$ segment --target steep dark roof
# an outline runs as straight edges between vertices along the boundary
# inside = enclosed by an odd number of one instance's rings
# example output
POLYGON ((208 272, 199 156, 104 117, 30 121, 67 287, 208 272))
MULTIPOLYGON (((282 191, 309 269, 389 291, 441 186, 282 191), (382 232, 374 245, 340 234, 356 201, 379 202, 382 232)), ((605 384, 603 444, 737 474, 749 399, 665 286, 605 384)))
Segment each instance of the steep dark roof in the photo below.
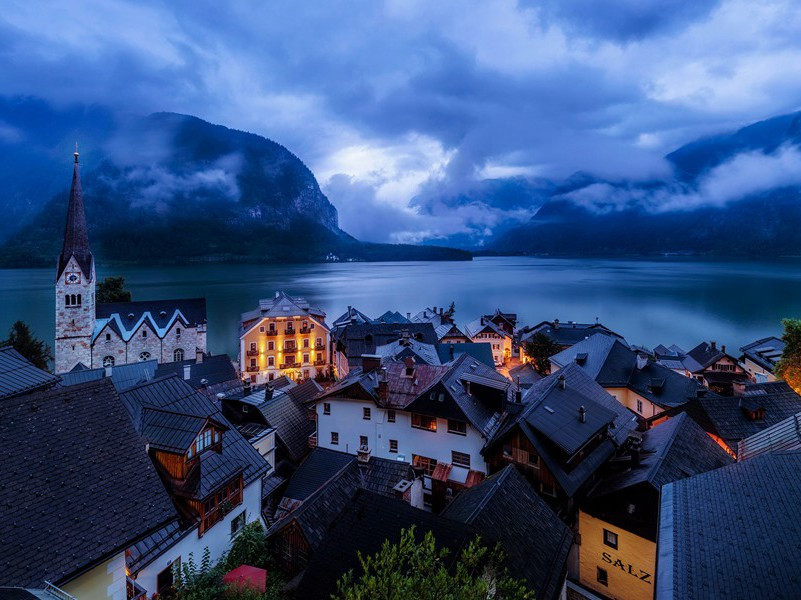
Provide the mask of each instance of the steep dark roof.
POLYGON ((92 274, 93 258, 89 247, 88 232, 84 209, 77 151, 76 151, 70 195, 62 249, 58 260, 57 279, 60 277, 69 262, 70 258, 74 257, 86 279, 89 280, 92 274))
POLYGON ((189 366, 189 378, 185 380, 193 387, 197 389, 203 386, 212 386, 231 381, 238 381, 237 371, 227 354, 204 356, 202 361, 198 363, 196 358, 176 362, 162 363, 157 366, 155 377, 161 377, 171 374, 175 374, 182 378, 184 377, 185 367, 189 366))
POLYGON ((687 405, 686 410, 702 427, 718 436, 736 453, 738 442, 759 432, 801 411, 801 397, 793 391, 788 384, 781 381, 745 385, 745 394, 741 396, 727 397, 710 394, 695 399, 687 405), (759 404, 764 410, 764 419, 760 421, 751 420, 745 410, 759 404))
POLYGON ((439 358, 442 364, 448 363, 456 358, 461 354, 466 354, 473 358, 494 369, 495 365, 491 345, 486 343, 460 343, 456 344, 444 343, 439 343, 436 347, 439 358))
POLYGON ((365 556, 374 554, 379 551, 385 540, 397 544, 403 529, 415 526, 415 534, 418 540, 429 530, 433 533, 438 548, 449 547, 448 566, 452 565, 460 556, 462 548, 475 538, 476 529, 412 507, 402 500, 386 497, 364 490, 358 490, 354 495, 354 499, 344 504, 323 532, 322 542, 318 546, 300 580, 295 595, 300 598, 317 599, 328 598, 336 589, 336 581, 348 570, 353 569, 356 575, 360 574, 358 552, 365 556))
POLYGON ((396 311, 392 311, 388 310, 380 316, 372 321, 373 324, 407 324, 412 322, 400 313, 396 311))
POLYGON ((2 587, 0 590, 0 600, 41 600, 46 597, 40 593, 35 594, 25 589, 16 587, 2 587))
POLYGON ((207 417, 183 414, 146 407, 143 412, 141 434, 152 448, 175 453, 182 453, 186 452, 194 440, 200 433, 207 421, 207 417))
MULTIPOLYGON (((168 325, 176 311, 180 311, 190 326, 206 323, 206 298, 189 298, 185 299, 155 300, 127 302, 104 303, 96 305, 96 315, 98 319, 109 318, 113 315, 118 315, 122 323, 126 326, 136 324, 147 312, 157 328, 162 328, 168 325)), ((194 353, 194 348, 189 350, 194 353)))
POLYGON ((509 370, 509 376, 516 385, 519 379, 521 388, 527 389, 544 377, 538 373, 531 363, 524 363, 509 370))
POLYGON ((0 585, 41 586, 46 579, 58 584, 122 551, 138 540, 177 518, 174 507, 110 381, 102 380, 68 388, 57 388, 0 402, 0 436, 3 440, 0 464, 0 542, 0 585))
POLYGON ((783 340, 774 336, 770 336, 756 341, 739 348, 744 356, 768 371, 773 372, 785 348, 786 344, 783 340))
POLYGON ((319 394, 323 392, 323 388, 314 379, 310 379, 298 385, 287 390, 286 391, 295 402, 304 406, 312 402, 319 394))
POLYGON ((402 324, 390 323, 370 324, 351 324, 344 328, 338 339, 341 346, 350 363, 357 364, 361 359, 362 355, 375 353, 377 347, 390 343, 400 338, 405 330, 416 340, 429 344, 436 344, 438 340, 436 334, 434 326, 430 323, 406 323, 402 324))
MULTIPOLYGON (((269 464, 224 416, 211 400, 194 389, 187 382, 174 375, 140 384, 121 393, 120 396, 137 431, 143 431, 146 409, 153 409, 211 419, 227 429, 222 436, 222 452, 227 458, 244 467, 243 477, 245 486, 257 478, 261 477, 269 468, 269 464)), ((201 474, 204 478, 207 470, 201 470, 201 474)))
POLYGON ((352 455, 323 448, 315 448, 293 474, 283 495, 290 499, 303 501, 321 488, 334 476, 343 469, 349 466, 355 461, 355 457, 352 455))
POLYGON ((688 356, 700 365, 700 368, 703 369, 715 363, 727 355, 721 347, 705 342, 702 342, 686 353, 688 356))
POLYGON ((664 408, 681 406, 696 396, 697 390, 702 388, 701 384, 692 378, 686 377, 661 364, 648 360, 641 360, 638 365, 638 353, 632 350, 617 338, 606 335, 599 336, 594 335, 551 357, 551 363, 560 368, 575 361, 580 366, 603 387, 626 387, 655 404, 664 408))
MULTIPOLYGON (((276 436, 286 448, 292 461, 297 463, 308 453, 308 437, 314 432, 315 424, 309 419, 307 410, 303 404, 295 400, 287 391, 275 390, 270 398, 261 402, 257 407, 269 425, 276 428, 276 436)), ((265 392, 261 391, 250 395, 254 400, 265 397, 265 392)))
POLYGON ((569 529, 512 465, 508 465, 504 469, 485 480, 477 486, 460 492, 444 511, 441 516, 474 526, 484 538, 501 543, 507 558, 507 566, 514 577, 524 577, 536 592, 538 598, 555 598, 560 591, 573 536, 569 529))
POLYGON ((801 451, 770 453, 666 485, 662 490, 656 598, 690 600, 705 598, 797 598, 801 583, 801 485, 801 451))
POLYGON ((0 346, 0 401, 22 394, 38 390, 46 389, 53 386, 59 381, 59 377, 37 368, 20 354, 12 346, 0 346))
MULTIPOLYGON (((154 379, 159 362, 155 358, 147 361, 116 365, 111 370, 111 380, 118 393, 140 383, 154 379)), ((60 385, 69 386, 105 378, 107 372, 104 367, 93 369, 74 370, 60 375, 60 385)))
POLYGON ((605 479, 592 493, 595 498, 611 493, 645 482, 657 490, 668 483, 730 464, 734 460, 698 425, 686 414, 682 414, 650 429, 643 433, 639 464, 605 479))
POLYGON ((559 323, 546 321, 530 328, 521 336, 521 341, 525 342, 532 338, 537 333, 543 333, 560 346, 571 346, 591 336, 598 334, 605 334, 623 340, 623 337, 599 323, 589 324, 570 322, 561 322, 559 323))
POLYGON ((517 426, 535 448, 567 495, 572 496, 615 451, 636 427, 636 417, 595 382, 581 367, 573 363, 534 384, 523 396, 523 409, 515 414, 507 414, 490 444, 500 443, 517 426), (595 418, 582 424, 578 418, 578 406, 585 406, 587 417, 592 413, 596 413, 606 421, 606 438, 570 470, 565 469, 566 454, 555 447, 556 441, 549 438, 552 430, 565 447, 576 447, 575 439, 588 439, 587 432, 591 430, 595 433, 605 430, 595 418), (548 422, 558 416, 563 427, 554 429, 548 422), (559 384, 560 375, 565 377, 565 390, 559 384))

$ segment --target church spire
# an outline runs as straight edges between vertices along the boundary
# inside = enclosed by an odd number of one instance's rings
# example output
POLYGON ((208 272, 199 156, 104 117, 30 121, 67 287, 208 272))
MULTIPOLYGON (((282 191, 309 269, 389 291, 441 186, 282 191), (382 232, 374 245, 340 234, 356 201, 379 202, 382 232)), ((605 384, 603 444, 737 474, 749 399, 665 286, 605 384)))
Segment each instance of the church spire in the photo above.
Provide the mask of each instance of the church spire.
POLYGON ((70 258, 74 256, 80 268, 87 280, 91 278, 93 258, 89 247, 88 234, 84 209, 79 170, 79 155, 76 142, 76 148, 74 154, 74 166, 63 245, 58 264, 57 278, 60 277, 69 262, 70 258))

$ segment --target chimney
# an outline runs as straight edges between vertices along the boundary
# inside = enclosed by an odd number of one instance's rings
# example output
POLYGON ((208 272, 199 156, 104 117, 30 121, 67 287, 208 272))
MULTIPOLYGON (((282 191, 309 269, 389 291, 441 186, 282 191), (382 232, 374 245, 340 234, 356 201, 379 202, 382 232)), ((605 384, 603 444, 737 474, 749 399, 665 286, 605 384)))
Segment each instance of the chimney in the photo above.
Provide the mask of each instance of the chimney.
POLYGON ((411 313, 409 312, 407 312, 406 315, 407 320, 411 320, 411 313))
POLYGON ((561 390, 565 390, 566 388, 566 379, 564 375, 560 374, 558 377, 558 385, 561 390))
POLYGON ((586 422, 586 410, 584 406, 583 405, 579 407, 579 420, 582 424, 586 422))
POLYGON ((721 352, 725 354, 726 352, 726 347, 725 345, 721 345, 721 352))
POLYGON ((413 377, 415 370, 415 361, 413 357, 409 356, 404 360, 405 368, 405 377, 413 377))
POLYGON ((745 382, 741 381, 732 381, 733 393, 736 396, 743 396, 745 393, 745 382))
POLYGON ((409 346, 410 344, 410 334, 408 330, 403 330, 401 334, 400 345, 405 346, 409 346))
POLYGON ((203 362, 204 356, 204 355, 201 349, 197 348, 196 349, 196 363, 199 364, 203 362))
POLYGON ((190 379, 191 375, 191 365, 185 365, 183 369, 183 379, 186 380, 190 379))
POLYGON ((378 355, 370 354, 362 355, 362 369, 364 373, 368 373, 380 368, 381 364, 381 357, 378 355))
POLYGON ((639 447, 634 447, 631 451, 631 467, 634 468, 639 466, 641 458, 640 449, 639 447))
POLYGON ((388 398, 388 388, 387 371, 386 367, 382 367, 379 372, 378 381, 378 392, 379 398, 382 402, 386 402, 388 398))
POLYGON ((112 375, 113 368, 112 366, 108 366, 106 367, 105 368, 105 377, 111 377, 112 375))
POLYGON ((714 352, 717 348, 716 347, 716 341, 712 341, 711 344, 711 348, 714 352))
POLYGON ((559 327, 560 322, 558 318, 556 319, 554 319, 553 325, 554 329, 558 329, 559 327))
POLYGON ((279 293, 277 290, 275 293, 275 298, 278 298, 279 297, 279 293))

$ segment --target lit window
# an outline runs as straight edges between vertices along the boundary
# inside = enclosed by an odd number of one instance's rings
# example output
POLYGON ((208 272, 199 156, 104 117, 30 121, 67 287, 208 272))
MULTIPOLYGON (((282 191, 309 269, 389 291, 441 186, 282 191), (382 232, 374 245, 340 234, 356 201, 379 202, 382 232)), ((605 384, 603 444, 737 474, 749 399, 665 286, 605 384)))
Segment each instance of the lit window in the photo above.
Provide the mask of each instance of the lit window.
POLYGON ((150 353, 145 351, 146 352, 141 352, 139 355, 139 361, 146 361, 150 359, 151 358, 151 354, 150 353))
POLYGON ((274 345, 274 341, 270 340, 272 341, 268 341, 268 350, 274 350, 275 346, 274 345))
POLYGON ((363 420, 370 420, 371 418, 371 409, 368 407, 364 407, 363 410, 363 420))
POLYGON ((465 421, 454 420, 448 419, 448 432, 460 435, 466 435, 467 429, 467 425, 465 421))
POLYGON ((303 356, 303 360, 304 364, 310 363, 309 362, 309 355, 308 353, 304 353, 303 356))
POLYGON ((330 403, 324 403, 323 406, 323 414, 326 415, 330 415, 331 413, 331 407, 330 403))
POLYGON ((452 451, 452 465, 470 469, 470 456, 469 454, 456 451, 452 451))
POLYGON ((268 366, 273 367, 275 363, 275 359, 274 356, 269 356, 268 359, 268 366))
POLYGON ((309 348, 309 340, 308 338, 304 338, 303 341, 303 347, 305 348, 309 348))
POLYGON ((397 453, 398 451, 398 442, 399 441, 390 439, 389 442, 389 452, 392 453, 397 453))
POLYGON ((175 362, 182 361, 184 360, 184 353, 183 349, 179 348, 174 351, 174 355, 173 357, 175 362))
POLYGON ((437 464, 437 460, 432 458, 427 457, 418 455, 413 455, 412 464, 414 468, 421 470, 425 473, 425 475, 431 476, 432 475, 437 464))
POLYGON ((430 431, 436 432, 437 426, 436 418, 423 415, 416 413, 411 413, 411 427, 416 428, 424 429, 430 431))
POLYGON ((528 454, 528 462, 530 465, 538 467, 540 461, 539 457, 536 453, 530 452, 528 454))
POLYGON ((599 567, 597 567, 597 582, 605 586, 608 586, 608 575, 606 570, 599 567))
POLYGON ((604 544, 614 549, 618 549, 618 537, 617 533, 611 531, 604 528, 604 544))
POLYGON ((338 445, 339 443, 339 436, 338 432, 331 432, 331 444, 334 445, 338 445))
POLYGON ((391 423, 395 423, 396 421, 396 414, 395 410, 387 410, 387 422, 391 423))
POLYGON ((104 356, 102 363, 103 367, 113 367, 115 364, 115 358, 112 356, 106 356, 105 358, 104 356))

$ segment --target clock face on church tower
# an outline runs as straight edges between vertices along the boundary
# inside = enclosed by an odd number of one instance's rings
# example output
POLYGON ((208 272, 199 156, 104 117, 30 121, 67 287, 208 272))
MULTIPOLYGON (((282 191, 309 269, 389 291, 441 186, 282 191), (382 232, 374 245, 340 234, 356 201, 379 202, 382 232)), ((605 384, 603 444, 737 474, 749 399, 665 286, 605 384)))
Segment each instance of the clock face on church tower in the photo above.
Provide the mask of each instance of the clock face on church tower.
POLYGON ((81 279, 80 274, 75 272, 71 272, 66 275, 66 283, 71 284, 76 284, 80 283, 81 279))

